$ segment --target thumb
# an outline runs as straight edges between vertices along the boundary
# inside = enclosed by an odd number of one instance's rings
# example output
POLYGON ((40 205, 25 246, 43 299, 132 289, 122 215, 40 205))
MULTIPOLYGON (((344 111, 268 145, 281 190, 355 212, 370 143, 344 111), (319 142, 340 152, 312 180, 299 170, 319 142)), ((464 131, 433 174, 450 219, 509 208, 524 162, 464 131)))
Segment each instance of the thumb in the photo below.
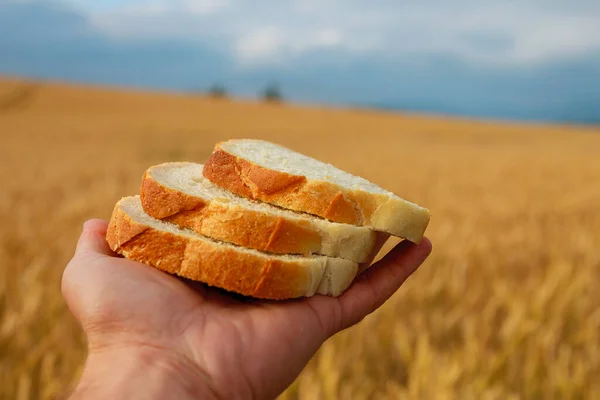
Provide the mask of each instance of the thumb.
POLYGON ((94 281, 98 283, 100 280, 94 269, 89 267, 94 265, 91 260, 109 256, 114 256, 107 243, 105 238, 108 225, 106 221, 99 219, 87 220, 83 225, 83 229, 76 246, 75 254, 68 264, 63 272, 61 283, 61 291, 69 307, 76 318, 81 321, 85 308, 82 304, 82 300, 90 293, 90 289, 89 282, 94 281))
POLYGON ((75 254, 80 255, 94 253, 104 255, 114 255, 107 243, 105 238, 107 230, 108 224, 106 221, 99 219, 93 219, 85 222, 83 226, 83 230, 78 241, 75 254))

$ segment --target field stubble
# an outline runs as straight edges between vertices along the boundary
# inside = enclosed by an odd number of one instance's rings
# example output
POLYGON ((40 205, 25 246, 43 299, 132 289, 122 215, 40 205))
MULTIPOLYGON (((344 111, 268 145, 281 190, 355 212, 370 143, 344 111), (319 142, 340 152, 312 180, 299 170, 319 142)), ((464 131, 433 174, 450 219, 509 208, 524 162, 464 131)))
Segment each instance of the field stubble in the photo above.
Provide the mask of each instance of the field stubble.
POLYGON ((0 200, 0 399, 54 398, 75 381, 85 357, 85 341, 60 296, 60 276, 71 255, 83 221, 93 217, 108 218, 116 199, 137 192, 141 176, 146 167, 164 161, 185 160, 203 162, 217 140, 238 137, 253 137, 274 140, 365 177, 433 210, 433 218, 428 233, 435 247, 432 256, 381 310, 326 343, 294 384, 282 395, 282 399, 463 398, 507 399, 512 398, 598 398, 600 390, 600 218, 600 130, 578 128, 521 126, 469 122, 348 110, 331 110, 210 100, 194 97, 115 92, 49 85, 29 85, 25 101, 18 96, 19 82, 0 81, 0 96, 10 93, 9 106, 0 109, 0 178, 3 185, 0 200))

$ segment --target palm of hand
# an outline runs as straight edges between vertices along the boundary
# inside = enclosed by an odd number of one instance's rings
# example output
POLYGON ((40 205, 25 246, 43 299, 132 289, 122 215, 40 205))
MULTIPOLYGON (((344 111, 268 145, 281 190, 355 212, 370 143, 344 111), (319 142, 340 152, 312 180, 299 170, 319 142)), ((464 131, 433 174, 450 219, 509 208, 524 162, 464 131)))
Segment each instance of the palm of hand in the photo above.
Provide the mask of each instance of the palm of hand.
POLYGON ((382 304, 418 266, 431 250, 428 242, 421 247, 405 245, 390 256, 384 272, 381 267, 374 267, 366 273, 340 298, 317 296, 307 299, 279 302, 271 302, 245 299, 204 285, 178 279, 142 264, 114 256, 104 241, 106 222, 94 221, 86 225, 75 256, 65 271, 63 279, 63 291, 70 307, 88 335, 90 350, 115 345, 148 346, 186 360, 211 381, 213 391, 226 398, 234 394, 257 398, 274 397, 289 385, 326 339, 340 330, 353 325, 382 304))

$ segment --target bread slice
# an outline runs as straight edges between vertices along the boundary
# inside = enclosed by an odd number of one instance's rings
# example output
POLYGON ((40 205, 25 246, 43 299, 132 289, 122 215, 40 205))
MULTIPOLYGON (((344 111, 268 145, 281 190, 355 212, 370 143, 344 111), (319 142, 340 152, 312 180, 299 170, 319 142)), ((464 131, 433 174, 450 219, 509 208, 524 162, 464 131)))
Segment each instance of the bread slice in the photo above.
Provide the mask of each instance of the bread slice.
POLYGON ((364 226, 374 230, 386 232, 419 243, 430 220, 430 211, 403 199, 362 178, 354 176, 337 168, 273 143, 259 140, 238 139, 218 143, 207 162, 203 171, 204 176, 217 185, 247 198, 256 199, 289 209, 313 214, 337 222, 364 226))
POLYGON ((273 255, 213 240, 179 228, 175 225, 155 219, 144 213, 139 196, 122 198, 114 207, 106 237, 108 243, 111 249, 129 259, 144 263, 166 272, 252 297, 268 299, 283 299, 312 296, 316 293, 333 296, 337 296, 347 289, 357 274, 358 268, 357 263, 345 259, 320 256, 273 255))
MULTIPOLYGON (((199 234, 223 241, 268 252, 283 254, 318 254, 349 259, 361 263, 369 262, 379 249, 378 234, 366 228, 347 224, 335 223, 309 215, 286 210, 264 203, 250 200, 236 195, 213 184, 202 175, 203 165, 194 163, 175 162, 161 164, 148 169, 142 178, 141 193, 142 205, 146 213, 155 218, 174 223, 184 228, 189 228, 199 234)), ((388 236, 379 239, 387 240, 388 236)))

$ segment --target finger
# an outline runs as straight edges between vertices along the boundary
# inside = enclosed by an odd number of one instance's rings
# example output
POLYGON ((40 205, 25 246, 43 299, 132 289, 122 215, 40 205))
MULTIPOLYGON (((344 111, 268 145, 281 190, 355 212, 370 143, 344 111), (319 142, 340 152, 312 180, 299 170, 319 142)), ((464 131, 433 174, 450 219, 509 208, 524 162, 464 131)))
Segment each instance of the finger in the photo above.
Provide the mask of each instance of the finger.
POLYGON ((431 251, 431 243, 425 238, 418 246, 406 241, 400 243, 382 259, 369 268, 366 272, 357 277, 355 281, 345 293, 336 298, 328 296, 316 295, 308 299, 289 301, 275 307, 281 307, 286 309, 286 316, 293 316, 296 322, 303 318, 316 324, 316 331, 321 339, 325 340, 336 333, 357 323, 384 303, 401 285, 406 279, 425 259, 431 251))
POLYGON ((357 278, 350 288, 339 298, 342 312, 341 330, 347 328, 359 322, 365 317, 377 309, 395 293, 409 276, 421 265, 432 251, 432 243, 425 237, 418 246, 405 240, 399 244, 381 260, 357 278))
POLYGON ((78 241, 76 249, 76 254, 91 254, 89 253, 114 256, 114 253, 112 252, 105 239, 108 225, 106 221, 99 219, 93 219, 85 222, 83 226, 83 230, 78 241))

